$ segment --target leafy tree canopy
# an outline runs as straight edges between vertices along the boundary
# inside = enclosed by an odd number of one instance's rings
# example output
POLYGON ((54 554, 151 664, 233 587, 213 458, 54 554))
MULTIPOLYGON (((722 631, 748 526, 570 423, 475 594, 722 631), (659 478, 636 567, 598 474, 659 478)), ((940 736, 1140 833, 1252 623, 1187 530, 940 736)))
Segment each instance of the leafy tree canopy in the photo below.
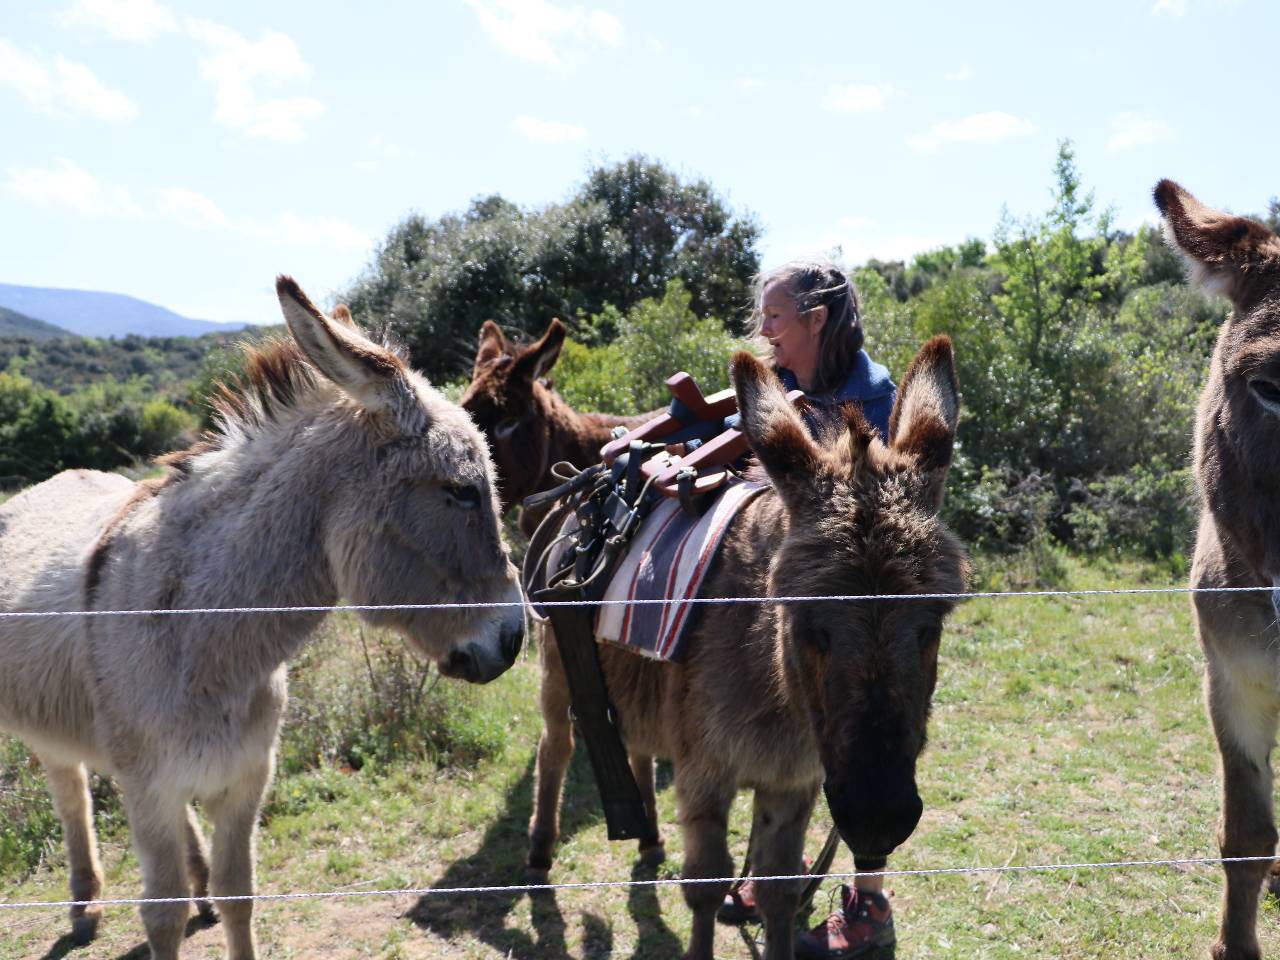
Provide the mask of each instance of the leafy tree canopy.
POLYGON ((466 370, 473 355, 475 332, 487 318, 526 335, 539 332, 554 315, 576 325, 580 318, 600 314, 609 305, 624 313, 642 300, 664 297, 669 280, 680 280, 696 316, 735 317, 745 312, 750 279, 759 270, 759 225, 750 213, 736 214, 705 180, 686 181, 658 161, 636 156, 615 164, 591 169, 582 185, 564 202, 526 211, 498 195, 475 199, 466 211, 429 220, 415 213, 394 227, 346 298, 359 320, 386 323, 409 347, 414 365, 440 383, 466 370))

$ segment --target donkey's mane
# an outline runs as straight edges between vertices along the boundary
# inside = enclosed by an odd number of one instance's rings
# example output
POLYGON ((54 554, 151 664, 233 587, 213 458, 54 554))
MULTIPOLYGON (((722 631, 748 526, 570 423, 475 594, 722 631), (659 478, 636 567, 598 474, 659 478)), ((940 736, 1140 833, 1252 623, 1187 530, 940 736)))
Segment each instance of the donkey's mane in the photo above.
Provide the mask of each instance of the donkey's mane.
MULTIPOLYGON (((304 398, 316 391, 325 381, 292 337, 274 335, 256 343, 242 342, 240 346, 244 360, 243 372, 215 381, 209 401, 215 415, 214 424, 194 446, 156 458, 157 463, 174 469, 179 477, 187 473, 192 460, 200 454, 223 447, 234 436, 260 431, 285 412, 300 406, 304 398)), ((376 339, 386 349, 407 362, 407 353, 400 344, 384 334, 376 339)))

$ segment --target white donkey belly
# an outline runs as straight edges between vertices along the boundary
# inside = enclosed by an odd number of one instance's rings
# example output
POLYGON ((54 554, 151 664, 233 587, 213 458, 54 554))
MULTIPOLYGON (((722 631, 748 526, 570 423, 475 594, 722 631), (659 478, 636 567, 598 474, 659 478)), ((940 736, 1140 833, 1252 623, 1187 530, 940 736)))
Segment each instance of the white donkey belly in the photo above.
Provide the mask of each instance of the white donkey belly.
POLYGON ((1277 720, 1280 715, 1280 630, 1270 612, 1270 599, 1252 598, 1230 605, 1233 616, 1217 618, 1214 624, 1200 623, 1211 678, 1212 696, 1216 702, 1219 724, 1245 755, 1257 761, 1264 761, 1274 746, 1277 720))
MULTIPOLYGON (((60 612, 84 609, 84 575, 89 554, 105 526, 132 494, 134 483, 120 476, 85 471, 68 471, 25 491, 0 507, 0 612, 60 612)), ((83 643, 83 620, 73 617, 0 619, 0 725, 22 736, 43 753, 92 761, 99 752, 94 742, 92 707, 89 697, 83 643)))

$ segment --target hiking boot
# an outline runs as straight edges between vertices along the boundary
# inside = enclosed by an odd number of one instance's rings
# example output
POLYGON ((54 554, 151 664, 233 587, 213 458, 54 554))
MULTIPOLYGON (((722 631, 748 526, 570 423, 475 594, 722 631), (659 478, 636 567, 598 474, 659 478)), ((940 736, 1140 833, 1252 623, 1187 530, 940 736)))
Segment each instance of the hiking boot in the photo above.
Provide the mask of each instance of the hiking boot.
MULTIPOLYGON (((756 900, 755 880, 747 876, 740 882, 731 887, 717 913, 717 920, 724 925, 741 925, 749 923, 763 923, 762 917, 759 912, 756 900)), ((805 872, 812 868, 812 859, 805 855, 803 861, 805 872)))
POLYGON ((731 887, 717 913, 717 919, 720 923, 728 925, 738 925, 763 922, 758 910, 755 895, 755 883, 753 879, 748 878, 731 887))
POLYGON ((890 903, 882 893, 854 890, 842 885, 841 890, 842 907, 829 915, 825 921, 812 929, 798 934, 795 943, 795 956, 801 960, 851 960, 875 956, 882 951, 891 956, 896 940, 890 903))

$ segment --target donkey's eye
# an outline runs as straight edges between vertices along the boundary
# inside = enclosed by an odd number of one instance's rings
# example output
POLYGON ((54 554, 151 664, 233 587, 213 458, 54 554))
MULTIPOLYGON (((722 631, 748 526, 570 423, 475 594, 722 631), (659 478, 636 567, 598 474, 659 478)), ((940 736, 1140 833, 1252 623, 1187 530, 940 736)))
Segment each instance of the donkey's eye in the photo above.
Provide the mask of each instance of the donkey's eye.
POLYGON ((479 507, 481 500, 481 493, 478 487, 474 485, 446 485, 441 488, 447 496, 458 505, 466 509, 475 509, 479 507))
POLYGON ((1248 381, 1249 388, 1262 400, 1269 403, 1280 404, 1280 386, 1270 380, 1262 378, 1253 378, 1248 381))

